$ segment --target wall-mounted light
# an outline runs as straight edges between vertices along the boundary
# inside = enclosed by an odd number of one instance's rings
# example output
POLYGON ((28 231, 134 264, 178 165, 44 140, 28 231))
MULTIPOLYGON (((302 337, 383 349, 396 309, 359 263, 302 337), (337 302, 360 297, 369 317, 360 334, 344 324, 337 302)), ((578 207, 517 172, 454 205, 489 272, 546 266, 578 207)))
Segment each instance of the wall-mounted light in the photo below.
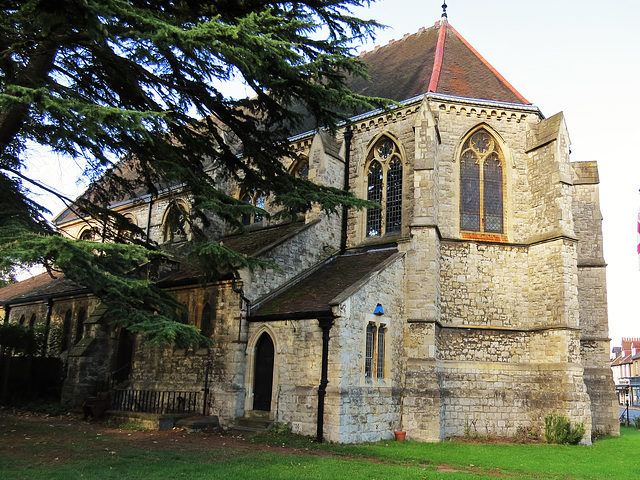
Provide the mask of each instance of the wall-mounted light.
POLYGON ((374 315, 378 315, 379 316, 384 315, 384 310, 381 304, 379 303, 378 303, 375 308, 374 313, 373 311, 374 315))

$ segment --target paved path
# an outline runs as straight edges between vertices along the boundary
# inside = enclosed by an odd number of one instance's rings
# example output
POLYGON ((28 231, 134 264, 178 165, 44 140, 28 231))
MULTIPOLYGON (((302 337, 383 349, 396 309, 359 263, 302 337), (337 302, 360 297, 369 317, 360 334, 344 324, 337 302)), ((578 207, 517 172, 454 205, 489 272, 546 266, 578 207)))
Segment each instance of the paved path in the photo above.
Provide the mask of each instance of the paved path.
MULTIPOLYGON (((640 409, 630 408, 629 411, 629 418, 630 422, 633 422, 636 417, 640 417, 640 409)), ((625 418, 626 416, 625 411, 626 409, 621 407, 619 411, 620 411, 620 415, 621 415, 625 414, 625 418)))

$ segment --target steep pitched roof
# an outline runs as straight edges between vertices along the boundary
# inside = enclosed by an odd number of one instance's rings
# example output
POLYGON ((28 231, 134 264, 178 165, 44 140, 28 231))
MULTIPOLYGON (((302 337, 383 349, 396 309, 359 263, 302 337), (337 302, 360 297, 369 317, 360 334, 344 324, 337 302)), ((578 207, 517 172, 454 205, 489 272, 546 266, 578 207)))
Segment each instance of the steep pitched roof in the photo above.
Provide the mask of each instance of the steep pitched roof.
POLYGON ((354 92, 370 96, 389 98, 398 101, 406 100, 422 94, 430 92, 511 103, 529 105, 530 103, 500 74, 443 18, 431 28, 423 29, 412 35, 407 35, 399 41, 393 41, 387 45, 361 55, 360 59, 369 65, 370 80, 355 78, 349 83, 354 92))

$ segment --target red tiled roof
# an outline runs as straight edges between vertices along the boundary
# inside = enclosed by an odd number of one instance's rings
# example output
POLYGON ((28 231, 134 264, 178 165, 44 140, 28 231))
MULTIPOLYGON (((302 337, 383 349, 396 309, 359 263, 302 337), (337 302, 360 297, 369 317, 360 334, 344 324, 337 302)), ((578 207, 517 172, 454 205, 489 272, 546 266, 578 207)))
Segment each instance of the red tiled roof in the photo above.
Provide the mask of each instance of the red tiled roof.
POLYGON ((396 253, 397 249, 385 249, 387 250, 372 251, 356 254, 350 254, 337 257, 325 264, 315 272, 292 286, 260 307, 251 315, 255 318, 264 316, 285 315, 312 312, 328 312, 331 308, 329 302, 365 276, 379 268, 383 262, 396 253))
POLYGON ((433 27, 421 30, 400 40, 361 55, 361 60, 369 64, 370 81, 355 77, 349 84, 354 92, 370 96, 389 98, 398 101, 405 100, 429 92, 519 104, 531 104, 519 93, 452 27, 445 21, 440 21, 433 27))

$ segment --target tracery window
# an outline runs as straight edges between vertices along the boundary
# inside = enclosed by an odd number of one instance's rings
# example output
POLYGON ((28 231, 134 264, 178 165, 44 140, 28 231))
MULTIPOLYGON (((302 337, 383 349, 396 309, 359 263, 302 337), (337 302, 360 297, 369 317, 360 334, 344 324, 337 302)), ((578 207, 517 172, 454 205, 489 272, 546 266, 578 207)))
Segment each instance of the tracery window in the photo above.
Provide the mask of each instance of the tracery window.
POLYGON ((381 205, 381 209, 367 209, 366 216, 366 237, 374 237, 401 231, 402 203, 403 165, 399 150, 396 144, 387 137, 382 137, 374 145, 369 154, 367 162, 367 200, 375 202, 381 205))
POLYGON ((480 129, 471 135, 463 145, 460 162, 460 228, 464 231, 487 233, 504 233, 504 187, 503 170, 504 158, 495 138, 484 129, 480 129))
POLYGON ((188 225, 188 215, 185 206, 178 202, 173 202, 168 206, 165 216, 163 228, 163 236, 164 242, 173 243, 177 243, 186 241, 189 228, 188 225))
MULTIPOLYGON (((265 208, 265 198, 264 194, 260 193, 247 193, 242 197, 242 201, 264 210, 265 208)), ((264 219, 264 215, 259 212, 255 212, 253 215, 247 214, 242 215, 242 221, 243 225, 248 226, 255 224, 261 224, 264 219)))

